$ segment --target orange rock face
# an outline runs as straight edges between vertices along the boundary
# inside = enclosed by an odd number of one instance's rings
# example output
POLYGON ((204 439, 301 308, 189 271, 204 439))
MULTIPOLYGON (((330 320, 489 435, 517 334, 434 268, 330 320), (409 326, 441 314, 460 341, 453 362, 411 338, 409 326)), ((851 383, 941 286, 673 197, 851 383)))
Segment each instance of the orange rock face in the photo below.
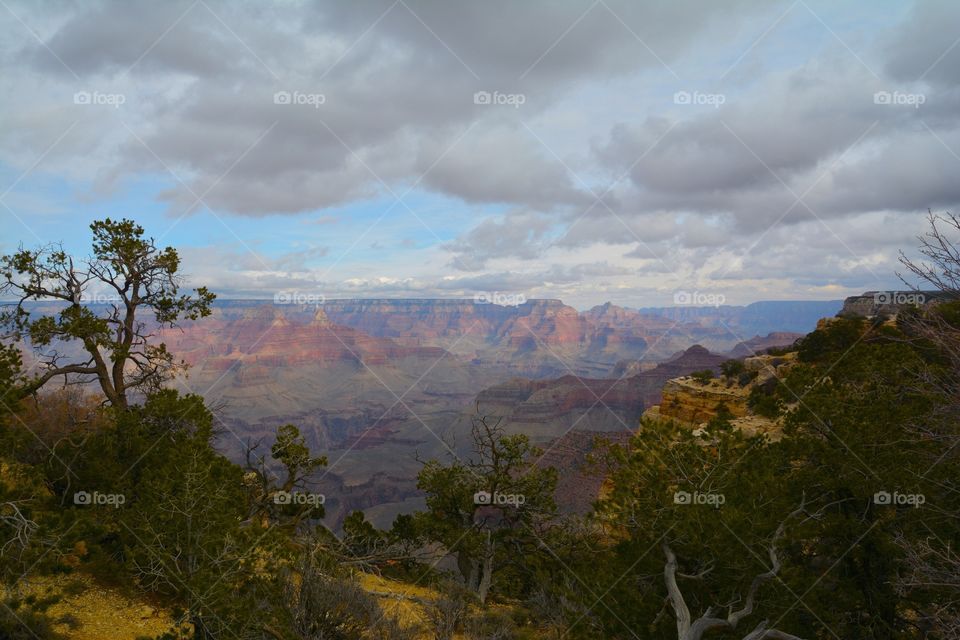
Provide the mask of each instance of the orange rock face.
MULTIPOLYGON (((236 363, 255 364, 260 370, 306 363, 321 363, 348 361, 376 364, 411 356, 439 359, 445 352, 439 347, 403 345, 389 338, 375 337, 352 328, 333 324, 320 309, 307 321, 287 319, 281 309, 268 304, 249 309, 238 318, 230 319, 218 314, 197 323, 190 323, 181 329, 165 330, 161 335, 168 348, 191 365, 203 364, 205 369, 228 369, 236 363)), ((244 375, 255 375, 247 365, 244 375)))

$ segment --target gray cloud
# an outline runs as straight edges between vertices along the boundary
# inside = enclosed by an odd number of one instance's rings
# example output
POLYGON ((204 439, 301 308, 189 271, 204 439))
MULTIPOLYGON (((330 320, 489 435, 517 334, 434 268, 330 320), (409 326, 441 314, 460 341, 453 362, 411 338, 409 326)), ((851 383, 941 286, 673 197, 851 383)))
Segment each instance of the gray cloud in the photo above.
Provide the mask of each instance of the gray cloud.
MULTIPOLYGON (((589 296, 591 287, 614 281, 634 291, 651 290, 653 279, 713 279, 752 290, 757 277, 810 287, 856 287, 891 276, 897 249, 912 246, 926 209, 955 209, 960 201, 960 49, 955 31, 960 9, 953 1, 916 2, 903 22, 881 32, 867 29, 851 42, 860 60, 825 31, 824 45, 811 46, 795 29, 776 27, 755 48, 747 49, 790 4, 759 2, 507 2, 463 3, 423 0, 258 5, 257 4, 113 2, 59 5, 58 11, 23 1, 10 5, 42 38, 65 66, 7 14, 0 21, 14 35, 0 46, 6 98, 0 109, 0 162, 23 171, 46 150, 42 169, 93 189, 77 197, 107 197, 143 177, 180 177, 153 195, 175 216, 198 210, 197 195, 218 212, 252 216, 313 212, 407 192, 448 196, 477 217, 444 244, 405 228, 389 241, 370 237, 357 246, 424 252, 451 277, 436 279, 394 264, 380 277, 369 264, 322 286, 358 292, 540 291, 589 296), (78 108, 70 98, 78 90, 121 91, 127 99, 121 109, 78 108), (677 88, 724 94, 722 108, 675 105, 670 98, 677 88), (520 107, 474 104, 476 91, 523 94, 520 107), (923 95, 921 107, 875 104, 878 90, 923 95), (323 104, 274 104, 277 91, 323 96, 323 104), (623 175, 599 205, 593 197, 623 175), (745 53, 728 77, 716 77, 745 53)), ((283 256, 229 258, 205 271, 238 291, 262 291, 284 286, 318 286, 306 264, 327 249, 294 247, 283 256)), ((819 33, 825 27, 799 7, 783 21, 819 33)), ((319 213, 313 221, 348 228, 347 213, 319 213)), ((832 5, 809 3, 829 20, 832 5)))
POLYGON ((960 21, 960 5, 950 0, 926 0, 914 4, 909 18, 895 33, 891 34, 886 43, 887 58, 885 68, 890 77, 899 81, 912 83, 923 79, 954 89, 960 80, 960 47, 957 43, 958 37, 957 26, 960 21))
MULTIPOLYGON (((430 1, 350 3, 316 2, 300 7, 264 7, 213 1, 194 5, 186 2, 107 2, 77 7, 53 24, 48 46, 70 69, 65 68, 47 49, 29 39, 15 57, 41 73, 69 80, 72 71, 98 86, 124 85, 129 91, 123 115, 143 114, 143 126, 132 127, 149 149, 124 134, 114 165, 101 170, 99 189, 107 191, 132 172, 173 170, 189 187, 178 184, 159 195, 177 216, 211 186, 204 200, 215 208, 247 215, 296 212, 332 206, 384 191, 381 180, 389 184, 416 179, 447 150, 470 123, 478 124, 478 136, 467 150, 454 149, 424 180, 425 187, 472 202, 502 202, 547 207, 581 199, 562 167, 523 135, 519 120, 532 118, 579 84, 597 77, 655 69, 683 53, 701 32, 727 20, 727 8, 703 2, 641 4, 624 0, 589 5, 550 2, 475 4, 430 1), (511 108, 473 104, 473 93, 480 90, 525 94, 522 113, 505 114, 511 108), (272 104, 278 90, 324 95, 322 107, 272 104)), ((18 7, 24 13, 41 20, 37 8, 18 7)), ((761 4, 740 0, 738 8, 761 4)))
POLYGON ((234 48, 230 34, 210 29, 211 21, 216 19, 200 4, 175 2, 167 3, 150 3, 143 1, 102 2, 85 6, 76 6, 76 10, 46 44, 50 48, 32 46, 21 55, 40 70, 67 76, 75 73, 82 76, 126 72, 136 65, 139 71, 176 72, 199 76, 211 76, 238 71, 243 60, 233 55, 234 48))
POLYGON ((455 268, 468 271, 482 269, 491 258, 513 257, 529 259, 538 257, 545 246, 545 235, 553 224, 548 218, 525 211, 518 211, 499 220, 492 218, 487 218, 447 246, 455 253, 456 258, 452 264, 455 268))
POLYGON ((960 121, 957 98, 948 91, 934 90, 925 94, 927 102, 919 108, 874 103, 874 93, 892 85, 872 78, 857 62, 847 61, 813 71, 804 69, 760 87, 749 95, 729 98, 724 108, 676 122, 672 129, 663 118, 651 118, 637 125, 619 124, 613 127, 608 143, 596 147, 598 157, 615 173, 629 168, 634 194, 623 196, 626 209, 641 212, 668 210, 732 215, 739 233, 761 232, 782 218, 782 224, 793 224, 815 217, 829 219, 884 209, 922 213, 929 207, 948 208, 960 203, 960 184, 954 178, 960 145, 956 127, 960 121), (930 116, 925 104, 938 105, 930 116))

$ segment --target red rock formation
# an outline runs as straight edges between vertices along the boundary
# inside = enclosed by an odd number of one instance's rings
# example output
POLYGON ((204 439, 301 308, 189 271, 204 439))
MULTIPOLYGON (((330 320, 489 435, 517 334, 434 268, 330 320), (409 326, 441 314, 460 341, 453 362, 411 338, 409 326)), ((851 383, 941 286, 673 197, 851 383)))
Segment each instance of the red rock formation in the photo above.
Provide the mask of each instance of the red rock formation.
POLYGON ((240 362, 247 367, 255 363, 260 370, 310 363, 323 363, 346 361, 378 364, 411 356, 436 359, 443 356, 444 350, 438 347, 402 345, 388 338, 374 337, 352 328, 333 324, 322 309, 317 311, 309 321, 290 321, 278 307, 266 303, 248 309, 239 317, 230 320, 218 315, 197 323, 188 323, 183 329, 165 330, 161 337, 170 349, 189 364, 209 370, 226 370, 240 362))

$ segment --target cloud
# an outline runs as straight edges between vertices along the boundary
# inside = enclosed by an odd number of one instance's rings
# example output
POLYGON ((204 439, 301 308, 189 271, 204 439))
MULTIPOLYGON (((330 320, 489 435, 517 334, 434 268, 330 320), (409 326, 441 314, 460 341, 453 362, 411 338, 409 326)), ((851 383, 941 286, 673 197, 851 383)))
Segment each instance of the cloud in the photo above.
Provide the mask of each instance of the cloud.
POLYGON ((473 290, 513 290, 592 303, 609 294, 633 298, 688 282, 738 289, 745 295, 789 289, 827 293, 891 280, 897 249, 913 247, 927 208, 955 210, 960 200, 960 50, 954 29, 960 10, 950 1, 916 2, 898 15, 824 3, 804 7, 758 1, 642 3, 626 0, 585 3, 420 0, 260 5, 219 1, 155 3, 135 0, 61 6, 12 1, 0 21, 9 36, 0 46, 5 100, 0 105, 0 165, 12 182, 29 170, 66 195, 42 199, 26 179, 4 201, 20 215, 70 216, 62 203, 122 203, 154 211, 156 202, 177 221, 174 237, 189 244, 195 272, 234 292, 268 292, 279 287, 322 287, 360 294, 460 295, 473 290), (238 227, 259 258, 226 244, 196 253, 193 234, 219 222, 238 227), (80 91, 123 95, 122 106, 76 105, 72 96, 80 91), (680 104, 671 99, 678 90, 723 96, 722 105, 680 104), (478 91, 523 97, 508 105, 473 99, 478 91), (258 243, 267 218, 283 241, 258 243), (323 270, 328 245, 344 248, 323 270), (311 243, 310 235, 323 227, 323 242, 311 243), (901 97, 883 105, 877 92, 901 97), (373 219, 389 227, 368 232, 373 219))
POLYGON ((174 2, 158 4, 136 0, 128 2, 105 2, 80 8, 45 42, 48 48, 33 46, 23 53, 23 57, 42 71, 68 76, 74 73, 82 76, 99 74, 124 73, 135 67, 140 71, 175 72, 199 76, 211 76, 234 72, 242 67, 242 59, 233 55, 234 44, 229 34, 209 29, 211 15, 199 4, 174 2))
MULTIPOLYGON (((46 23, 48 48, 30 39, 5 62, 9 65, 28 63, 33 73, 71 85, 75 73, 83 84, 123 91, 126 101, 118 114, 100 111, 84 153, 113 163, 100 168, 99 188, 107 193, 136 172, 173 173, 180 178, 158 195, 174 215, 193 211, 198 196, 215 209, 250 216, 321 209, 392 190, 400 182, 418 180, 448 149, 451 153, 424 178, 424 187, 473 202, 504 202, 543 208, 578 197, 562 167, 523 135, 519 117, 527 121, 551 106, 565 93, 594 78, 658 68, 682 54, 701 31, 725 19, 726 10, 710 4, 667 3, 644 6, 624 0, 612 0, 586 8, 574 3, 486 3, 482 6, 430 1, 349 3, 317 2, 285 8, 215 2, 192 4, 186 1, 160 4, 140 1, 79 5, 56 21, 33 6, 16 6, 30 21, 46 23), (523 114, 503 122, 507 107, 475 104, 472 96, 479 90, 524 94, 523 114), (462 148, 451 149, 460 134, 474 123, 479 133, 462 148), (291 104, 273 104, 278 90, 295 96, 291 104), (308 104, 296 104, 295 95, 313 96, 308 104)), ((58 124, 76 115, 76 110, 55 116, 58 124)))
POLYGON ((870 76, 855 60, 837 60, 833 65, 814 64, 769 78, 748 94, 730 98, 722 108, 673 121, 654 116, 638 124, 619 123, 612 128, 607 142, 596 147, 597 156, 613 172, 628 170, 633 192, 620 195, 628 212, 693 211, 704 217, 722 214, 732 216, 738 233, 760 233, 774 224, 795 224, 814 217, 826 220, 886 209, 919 213, 930 207, 949 208, 960 202, 960 184, 952 177, 958 161, 960 112, 956 97, 945 91, 931 91, 924 106, 877 104, 873 95, 889 85, 870 76), (926 110, 926 104, 941 104, 932 118, 926 110), (942 106, 944 101, 954 104, 949 111, 942 106))
POLYGON ((923 79, 950 88, 955 88, 960 80, 960 48, 956 26, 960 20, 960 5, 950 0, 928 0, 913 4, 910 15, 903 25, 887 38, 885 69, 890 77, 898 81, 912 83, 923 79))
POLYGON ((418 168, 423 167, 425 185, 439 192, 458 197, 469 203, 506 203, 548 210, 555 206, 586 201, 586 197, 575 188, 565 167, 557 160, 551 157, 534 138, 520 134, 504 126, 476 131, 455 142, 453 147, 444 149, 441 144, 427 144, 421 151, 422 156, 418 168))
POLYGON ((272 267, 277 270, 283 270, 294 271, 305 270, 309 268, 309 264, 319 258, 327 256, 329 252, 329 247, 311 247, 283 254, 279 258, 271 260, 272 267))
POLYGON ((518 211, 499 219, 487 218, 452 242, 446 245, 455 255, 452 265, 456 268, 469 271, 483 268, 493 258, 513 257, 532 260, 540 255, 545 246, 545 237, 553 224, 548 218, 526 211, 518 211))

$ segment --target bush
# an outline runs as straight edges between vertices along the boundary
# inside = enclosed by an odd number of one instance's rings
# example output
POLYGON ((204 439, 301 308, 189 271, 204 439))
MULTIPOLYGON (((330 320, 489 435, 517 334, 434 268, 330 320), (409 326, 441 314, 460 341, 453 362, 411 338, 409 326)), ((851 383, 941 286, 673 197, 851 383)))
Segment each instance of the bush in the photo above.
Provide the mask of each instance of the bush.
POLYGON ((463 627, 468 613, 468 601, 465 593, 457 586, 450 589, 440 589, 444 592, 451 594, 446 597, 439 599, 430 606, 426 607, 426 615, 433 628, 433 636, 435 640, 451 640, 456 632, 463 627))
POLYGON ((720 402, 716 408, 716 416, 715 420, 724 422, 728 422, 734 418, 733 414, 730 410, 726 403, 720 402))
POLYGON ((367 593, 351 580, 333 575, 311 561, 304 561, 298 567, 297 574, 288 581, 287 601, 293 629, 299 638, 306 640, 362 640, 369 637, 402 638, 404 634, 395 618, 384 615, 375 596, 367 593))
POLYGON ((723 375, 730 378, 736 377, 745 372, 746 372, 746 364, 741 360, 732 359, 721 363, 720 368, 723 375))
POLYGON ((708 384, 714 377, 714 371, 707 369, 690 373, 691 377, 696 381, 701 384, 708 384))
POLYGON ((767 418, 774 419, 780 415, 782 409, 782 405, 779 399, 763 385, 752 388, 748 400, 748 406, 756 414, 767 418))
POLYGON ((465 626, 465 635, 468 640, 509 640, 516 637, 515 623, 508 614, 488 611, 470 618, 465 626))
POLYGON ((746 371, 740 374, 738 378, 738 384, 741 386, 745 386, 751 382, 758 377, 760 371, 754 370, 750 371, 746 371))
POLYGON ((856 344, 867 329, 864 319, 858 318, 838 318, 826 326, 811 333, 798 341, 798 359, 803 362, 817 362, 826 357, 831 357, 838 353, 842 353, 848 346, 856 344))

